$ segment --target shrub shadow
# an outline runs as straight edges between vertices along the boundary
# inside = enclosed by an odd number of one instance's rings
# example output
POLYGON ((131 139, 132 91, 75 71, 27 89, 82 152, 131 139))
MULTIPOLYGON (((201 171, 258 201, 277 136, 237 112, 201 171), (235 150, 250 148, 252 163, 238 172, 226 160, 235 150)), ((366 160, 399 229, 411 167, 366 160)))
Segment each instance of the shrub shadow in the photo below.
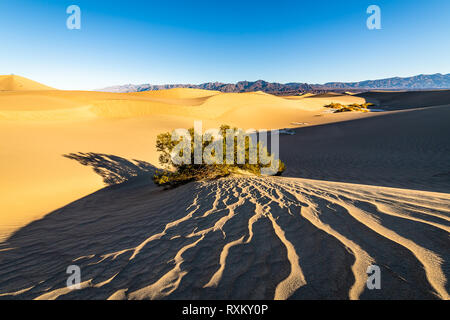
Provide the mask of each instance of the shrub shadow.
POLYGON ((78 152, 80 153, 76 153, 64 154, 63 156, 69 159, 75 160, 85 166, 91 166, 95 173, 96 173, 102 177, 105 184, 109 186, 123 183, 128 181, 145 178, 151 178, 155 172, 157 168, 151 164, 147 162, 139 160, 129 160, 118 156, 91 152, 87 153, 78 152))

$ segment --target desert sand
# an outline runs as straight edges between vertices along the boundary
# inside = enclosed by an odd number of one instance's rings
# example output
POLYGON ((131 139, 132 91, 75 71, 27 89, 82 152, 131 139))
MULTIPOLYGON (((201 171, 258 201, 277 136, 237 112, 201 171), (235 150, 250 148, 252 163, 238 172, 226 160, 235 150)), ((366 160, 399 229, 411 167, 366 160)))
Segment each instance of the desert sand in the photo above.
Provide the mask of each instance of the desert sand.
MULTIPOLYGON (((295 101, 262 93, 224 93, 194 89, 176 89, 136 93, 113 93, 48 90, 42 85, 43 90, 37 90, 38 84, 29 80, 20 82, 12 88, 20 87, 21 91, 9 91, 11 82, 17 82, 16 75, 12 81, 4 77, 5 87, 0 87, 0 131, 2 138, 0 145, 0 189, 2 208, 0 212, 0 240, 33 219, 39 218, 53 210, 103 187, 103 180, 91 170, 62 156, 74 152, 92 152, 116 155, 129 159, 144 159, 154 165, 158 165, 155 144, 157 134, 177 128, 188 128, 193 126, 195 120, 202 120, 205 128, 228 124, 246 129, 253 128, 275 129, 294 126, 291 122, 306 122, 312 125, 368 116, 360 113, 323 115, 323 105, 329 103, 329 99, 320 99, 295 101)), ((353 98, 355 102, 365 101, 361 98, 353 98)))
POLYGON ((136 93, 115 93, 56 90, 30 82, 4 77, 0 82, 0 175, 1 210, 0 217, 0 299, 252 299, 449 299, 450 266, 450 184, 449 175, 450 151, 448 147, 450 108, 447 91, 428 92, 394 95, 390 101, 384 93, 368 93, 370 98, 359 95, 338 94, 279 97, 260 92, 230 93, 190 89, 177 89, 136 93), (247 129, 294 128, 296 135, 280 137, 281 158, 288 167, 283 177, 232 176, 218 180, 192 183, 168 191, 153 185, 150 178, 157 165, 156 134, 176 128, 192 128, 194 120, 203 120, 203 128, 227 124, 247 129), (330 114, 323 106, 331 102, 360 103, 375 99, 382 107, 393 105, 397 111, 363 113, 353 112, 330 114), (367 267, 373 263, 381 267, 383 290, 368 290, 365 285, 367 267), (82 290, 66 289, 66 267, 73 264, 80 265, 82 272, 82 290), (424 101, 411 107, 411 99, 424 101), (433 107, 423 108, 428 99, 433 107))
POLYGON ((51 90, 55 89, 35 81, 16 75, 0 75, 0 91, 30 91, 51 90))

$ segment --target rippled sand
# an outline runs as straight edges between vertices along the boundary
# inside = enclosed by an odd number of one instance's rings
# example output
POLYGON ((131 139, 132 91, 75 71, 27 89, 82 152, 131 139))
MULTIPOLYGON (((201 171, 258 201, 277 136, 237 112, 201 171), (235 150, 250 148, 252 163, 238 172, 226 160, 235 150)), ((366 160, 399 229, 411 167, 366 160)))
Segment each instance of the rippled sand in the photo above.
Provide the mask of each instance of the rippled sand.
POLYGON ((3 298, 50 299, 60 298, 131 299, 362 299, 381 298, 448 299, 450 244, 450 194, 291 178, 229 177, 217 181, 189 184, 173 190, 162 191, 144 183, 108 188, 73 203, 22 229, 5 244, 0 261, 0 283, 3 298), (66 289, 66 267, 72 264, 80 265, 82 272, 82 290, 66 289), (381 268, 381 290, 366 289, 367 267, 373 263, 381 268))

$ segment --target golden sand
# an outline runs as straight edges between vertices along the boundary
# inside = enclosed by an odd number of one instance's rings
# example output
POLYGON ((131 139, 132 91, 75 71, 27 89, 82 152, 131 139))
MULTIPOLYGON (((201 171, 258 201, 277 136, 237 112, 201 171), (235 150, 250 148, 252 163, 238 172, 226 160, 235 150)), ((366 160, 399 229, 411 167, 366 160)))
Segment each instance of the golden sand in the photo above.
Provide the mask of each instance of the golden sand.
POLYGON ((281 97, 259 92, 229 93, 191 89, 177 89, 135 93, 115 93, 55 90, 20 77, 0 76, 0 193, 1 197, 0 236, 6 241, 0 244, 0 296, 33 299, 79 298, 116 299, 281 299, 448 298, 450 195, 445 188, 445 134, 436 134, 448 113, 448 107, 389 112, 330 114, 323 106, 331 102, 346 104, 366 102, 361 95, 336 94, 281 97), (162 191, 147 180, 104 189, 103 179, 90 168, 64 156, 70 153, 93 152, 111 165, 120 167, 120 160, 134 167, 139 160, 157 165, 156 134, 176 128, 191 128, 195 120, 203 120, 203 129, 228 124, 242 128, 266 129, 302 127, 292 136, 281 136, 281 155, 287 166, 285 177, 260 178, 249 176, 234 176, 215 181, 191 183, 173 190, 162 191), (80 290, 72 291, 61 285, 67 276, 64 271, 68 263, 79 264, 84 272, 80 290), (367 267, 374 263, 382 267, 383 291, 368 291, 365 285, 367 267), (422 155, 430 164, 422 164, 422 155))

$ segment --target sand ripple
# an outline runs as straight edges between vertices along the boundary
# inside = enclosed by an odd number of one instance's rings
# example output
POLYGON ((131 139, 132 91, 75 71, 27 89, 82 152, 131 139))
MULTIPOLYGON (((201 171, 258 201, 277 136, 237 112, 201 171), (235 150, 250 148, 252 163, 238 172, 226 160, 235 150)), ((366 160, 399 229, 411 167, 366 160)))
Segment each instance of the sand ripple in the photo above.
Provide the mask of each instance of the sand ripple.
POLYGON ((114 187, 105 189, 60 209, 22 229, 0 246, 0 298, 37 299, 165 299, 392 299, 448 299, 450 286, 447 279, 450 275, 450 194, 291 178, 230 177, 215 181, 189 184, 173 190, 163 191, 148 185, 114 187), (82 287, 79 291, 65 288, 66 277, 65 270, 70 263, 80 265, 82 272, 82 287), (366 288, 367 266, 377 264, 381 270, 382 290, 370 290, 366 288))

